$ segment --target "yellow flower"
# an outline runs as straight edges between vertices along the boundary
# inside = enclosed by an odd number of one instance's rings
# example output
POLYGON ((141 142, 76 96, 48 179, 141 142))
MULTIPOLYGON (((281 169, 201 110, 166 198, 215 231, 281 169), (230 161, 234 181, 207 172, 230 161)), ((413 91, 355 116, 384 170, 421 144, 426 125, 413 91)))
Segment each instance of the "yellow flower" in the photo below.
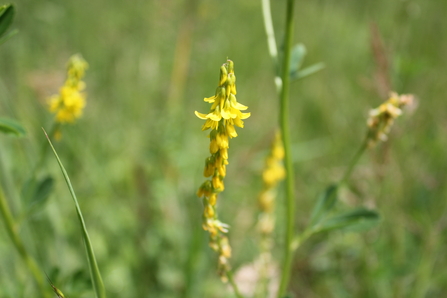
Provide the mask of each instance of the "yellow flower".
POLYGON ((395 92, 391 92, 388 100, 375 109, 370 110, 368 119, 367 124, 369 129, 368 136, 368 145, 373 146, 378 140, 386 141, 388 137, 387 136, 395 119, 402 114, 402 108, 409 105, 412 105, 414 101, 414 96, 409 94, 407 95, 399 95, 395 92))
POLYGON ((222 280, 225 280, 227 272, 229 268, 228 259, 231 255, 231 248, 227 237, 221 234, 228 232, 229 226, 219 221, 216 210, 217 195, 224 190, 224 179, 226 175, 226 167, 228 160, 229 139, 237 136, 235 126, 242 127, 244 126, 243 120, 249 117, 251 113, 241 113, 248 108, 237 102, 236 95, 236 78, 234 72, 234 64, 230 59, 225 64, 221 66, 218 86, 214 96, 204 98, 205 102, 212 104, 208 113, 200 113, 195 110, 195 115, 206 122, 202 125, 202 130, 211 129, 209 150, 211 155, 205 160, 204 176, 209 179, 201 185, 197 193, 199 197, 203 198, 204 209, 202 226, 204 230, 208 231, 210 236, 210 247, 218 253, 218 270, 222 280))
POLYGON ((70 58, 68 65, 67 78, 63 87, 61 87, 58 95, 54 95, 48 99, 48 107, 49 111, 55 114, 56 123, 72 123, 81 116, 86 103, 86 97, 84 92, 82 92, 85 88, 85 83, 81 80, 84 75, 85 71, 88 67, 88 65, 80 55, 75 55, 70 58))

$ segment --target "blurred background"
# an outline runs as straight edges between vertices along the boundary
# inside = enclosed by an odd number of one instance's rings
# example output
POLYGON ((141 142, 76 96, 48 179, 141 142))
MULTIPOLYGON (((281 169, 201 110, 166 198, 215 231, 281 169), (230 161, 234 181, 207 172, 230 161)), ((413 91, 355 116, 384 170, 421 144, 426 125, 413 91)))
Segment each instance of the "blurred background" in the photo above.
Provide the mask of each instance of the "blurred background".
MULTIPOLYGON (((0 116, 15 118, 26 127, 28 134, 23 138, 1 137, 1 179, 15 216, 21 220, 20 231, 30 252, 59 288, 70 297, 93 297, 93 293, 78 221, 73 203, 54 158, 50 154, 39 176, 55 178, 55 190, 46 203, 28 215, 26 203, 20 197, 20 190, 38 158, 38 151, 45 139, 40 127, 50 128, 53 117, 47 110, 46 101, 64 83, 66 62, 72 54, 81 53, 90 65, 85 78, 88 97, 84 116, 75 125, 65 125, 56 147, 73 183, 83 212, 109 297, 234 297, 231 291, 216 275, 216 256, 208 246, 208 236, 201 228, 202 205, 195 192, 204 179, 202 173, 209 142, 194 111, 206 112, 209 108, 202 98, 214 95, 220 67, 228 57, 234 61, 239 101, 248 106, 252 115, 231 142, 226 188, 219 201, 219 217, 232 226, 229 234, 233 249, 232 263, 244 291, 248 288, 252 265, 258 254, 257 215, 257 196, 262 187, 261 170, 277 124, 278 103, 274 82, 274 66, 268 53, 260 0, 228 1, 205 0, 125 1, 86 0, 68 1, 42 0, 36 1, 12 0, 17 12, 13 27, 21 31, 0 48, 0 116)), ((447 137, 446 80, 447 44, 446 1, 398 0, 342 1, 321 0, 296 2, 294 41, 308 48, 303 67, 324 61, 326 69, 292 84, 290 113, 296 176, 297 230, 304 228, 318 194, 329 184, 339 179, 364 137, 368 111, 386 100, 388 89, 417 95, 418 105, 397 120, 388 141, 364 154, 342 198, 343 204, 377 209, 382 215, 381 225, 365 233, 339 232, 312 238, 295 255, 290 290, 298 297, 444 297, 447 293, 447 230, 447 137)), ((27 269, 14 249, 2 224, 0 228, 0 297, 32 297, 36 290, 27 269)), ((278 46, 282 44, 285 14, 285 0, 272 1, 272 11, 278 46)), ((280 192, 274 256, 281 261, 283 241, 282 197, 280 192)))

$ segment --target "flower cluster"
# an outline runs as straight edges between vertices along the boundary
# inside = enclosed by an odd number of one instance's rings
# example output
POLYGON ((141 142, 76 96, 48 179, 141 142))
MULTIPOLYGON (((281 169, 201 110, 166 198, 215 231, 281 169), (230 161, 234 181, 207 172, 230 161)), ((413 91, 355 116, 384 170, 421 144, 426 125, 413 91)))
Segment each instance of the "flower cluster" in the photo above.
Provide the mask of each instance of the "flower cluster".
POLYGON ((235 126, 242 128, 244 125, 242 120, 249 117, 251 113, 241 113, 248 108, 236 101, 236 78, 234 72, 234 64, 232 60, 228 60, 220 69, 220 76, 218 86, 215 95, 204 99, 204 101, 212 104, 209 114, 203 114, 196 111, 196 116, 206 121, 201 130, 211 129, 209 150, 211 155, 206 159, 205 163, 204 176, 209 179, 204 182, 200 187, 197 193, 198 197, 202 198, 204 207, 203 220, 203 228, 210 233, 210 246, 219 254, 218 265, 218 269, 222 280, 226 281, 226 274, 229 269, 228 259, 231 257, 231 249, 228 239, 224 234, 228 232, 229 226, 219 221, 216 210, 217 195, 224 190, 224 179, 226 175, 226 165, 228 165, 228 159, 229 139, 233 138, 237 136, 235 126))
POLYGON ((49 98, 49 111, 55 114, 56 123, 71 123, 81 116, 86 103, 86 99, 85 93, 81 92, 85 89, 85 84, 81 79, 83 78, 85 71, 88 67, 87 62, 79 55, 73 55, 69 60, 67 68, 67 78, 64 85, 60 89, 59 94, 53 96, 49 98))
POLYGON ((274 203, 276 195, 276 188, 279 182, 283 180, 285 176, 285 170, 283 165, 284 153, 281 137, 279 132, 277 132, 275 138, 272 143, 271 150, 265 161, 265 167, 262 175, 263 181, 263 189, 259 196, 258 201, 261 213, 260 214, 258 224, 259 229, 262 235, 269 235, 273 231, 274 225, 274 217, 273 213, 274 209, 274 203))
POLYGON ((377 141, 386 141, 388 137, 387 136, 395 119, 402 114, 402 108, 405 106, 412 105, 414 101, 414 96, 410 94, 399 95, 395 92, 391 92, 388 100, 375 109, 370 110, 368 119, 367 124, 369 129, 368 136, 368 145, 371 146, 375 145, 377 141))
POLYGON ((284 153, 284 149, 282 144, 281 135, 278 130, 272 143, 270 152, 265 161, 264 169, 262 174, 263 184, 263 188, 258 198, 258 202, 260 211, 258 218, 257 227, 261 235, 260 244, 259 269, 259 283, 260 287, 257 290, 260 295, 265 292, 265 286, 269 279, 269 270, 272 258, 271 251, 273 243, 272 234, 275 224, 275 218, 274 213, 276 194, 278 184, 285 178, 285 170, 283 165, 284 153))

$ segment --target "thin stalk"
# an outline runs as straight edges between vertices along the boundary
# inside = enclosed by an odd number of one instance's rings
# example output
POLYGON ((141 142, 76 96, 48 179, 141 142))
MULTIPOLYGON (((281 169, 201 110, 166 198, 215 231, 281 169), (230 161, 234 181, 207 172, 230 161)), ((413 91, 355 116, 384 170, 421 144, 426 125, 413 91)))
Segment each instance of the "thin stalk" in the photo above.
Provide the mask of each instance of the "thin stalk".
POLYGON ((279 75, 279 71, 278 54, 277 47, 272 19, 271 13, 270 0, 262 0, 262 7, 263 17, 266 34, 269 52, 274 64, 275 70, 275 84, 278 94, 280 94, 282 89, 282 81, 279 75))
POLYGON ((346 183, 350 176, 355 166, 358 162, 360 158, 368 146, 368 134, 364 141, 361 145, 351 161, 344 175, 338 184, 338 188, 339 187, 346 183))
POLYGON ((7 232, 17 251, 20 255, 23 260, 28 267, 34 278, 37 284, 42 297, 49 297, 49 296, 46 290, 46 287, 42 273, 39 269, 36 262, 28 253, 17 231, 17 227, 2 189, 0 188, 0 213, 2 214, 2 218, 6 226, 7 232))
POLYGON ((294 236, 294 223, 295 207, 294 184, 294 177, 291 151, 289 121, 289 92, 290 78, 289 74, 291 50, 293 30, 293 22, 294 0, 288 0, 287 3, 286 15, 284 52, 282 70, 282 85, 280 99, 280 125, 282 133, 282 138, 285 154, 284 161, 286 172, 286 178, 285 182, 286 192, 285 214, 286 220, 285 246, 283 263, 280 284, 278 292, 278 297, 283 297, 290 279, 290 274, 293 255, 292 244, 294 236))
POLYGON ((227 270, 226 274, 229 282, 232 287, 236 297, 239 298, 244 298, 240 292, 236 283, 234 280, 233 274, 231 270, 227 270))
POLYGON ((262 8, 264 24, 267 37, 267 38, 269 53, 276 67, 278 64, 278 55, 276 42, 271 13, 270 0, 262 0, 262 8))

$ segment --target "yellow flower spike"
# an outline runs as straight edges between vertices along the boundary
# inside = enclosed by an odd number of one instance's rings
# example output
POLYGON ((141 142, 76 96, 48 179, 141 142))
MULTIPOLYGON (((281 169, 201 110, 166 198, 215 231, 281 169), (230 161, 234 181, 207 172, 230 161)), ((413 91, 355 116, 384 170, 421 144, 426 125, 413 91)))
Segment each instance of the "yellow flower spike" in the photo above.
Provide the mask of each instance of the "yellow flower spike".
POLYGON ((210 103, 215 103, 212 107, 211 109, 215 109, 215 108, 220 102, 222 100, 226 98, 226 94, 225 87, 218 87, 214 96, 206 98, 204 98, 204 101, 210 103))
POLYGON ((214 190, 220 192, 224 190, 224 185, 222 180, 221 179, 219 175, 214 175, 212 178, 212 183, 214 190))
POLYGON ((211 177, 214 173, 215 168, 214 165, 214 159, 211 155, 211 157, 208 157, 205 162, 204 177, 211 177))
POLYGON ((219 148, 229 148, 229 144, 228 137, 225 133, 218 133, 216 136, 216 142, 219 148))
POLYGON ((225 64, 221 66, 220 71, 219 86, 223 86, 226 83, 228 74, 227 68, 225 66, 225 64))
MULTIPOLYGON (((240 119, 242 118, 233 118, 235 119, 230 119, 231 126, 232 125, 234 125, 239 127, 242 128, 244 127, 244 122, 240 119)), ((248 116, 246 116, 247 118, 251 115, 249 113, 245 113, 243 114, 248 114, 248 116)))
POLYGON ((224 178, 226 175, 226 169, 225 165, 222 165, 222 166, 218 168, 218 174, 222 177, 224 178))
POLYGON ((386 141, 388 137, 388 134, 394 122, 394 120, 402 114, 402 108, 408 105, 412 105, 414 100, 414 96, 410 94, 402 95, 399 96, 396 92, 391 92, 388 100, 375 109, 372 109, 369 113, 369 117, 367 121, 367 124, 369 128, 368 137, 368 145, 371 146, 375 145, 378 140, 386 141))
POLYGON ((228 83, 227 87, 227 91, 228 95, 230 93, 235 95, 237 94, 236 89, 236 77, 233 72, 228 74, 228 79, 227 79, 229 83, 228 83))
POLYGON ((234 73, 234 62, 232 60, 228 59, 227 58, 227 62, 226 64, 228 69, 228 73, 234 73))
POLYGON ((211 181, 207 180, 200 186, 198 191, 197 192, 197 196, 201 198, 204 197, 208 197, 212 195, 213 194, 212 190, 212 186, 211 181))
POLYGON ((219 105, 215 110, 208 114, 206 117, 213 121, 218 122, 222 119, 222 116, 219 105))
POLYGON ((217 139, 211 139, 210 144, 210 153, 212 154, 216 153, 219 149, 219 145, 217 139))
POLYGON ((258 218, 257 227, 261 237, 259 245, 260 249, 260 254, 257 261, 259 264, 259 273, 261 284, 269 279, 270 274, 269 273, 271 266, 273 240, 272 233, 274 232, 275 222, 275 213, 274 213, 277 188, 280 181, 284 179, 285 175, 283 164, 284 151, 279 130, 272 142, 270 152, 265 161, 264 169, 262 174, 263 182, 263 188, 258 198, 258 204, 260 211, 258 218))
POLYGON ((226 99, 223 103, 223 106, 221 110, 221 114, 222 118, 227 119, 234 118, 233 116, 232 118, 230 102, 227 100, 226 99))
POLYGON ((231 138, 237 137, 237 133, 233 125, 229 124, 226 125, 227 133, 230 137, 231 138))
POLYGON ((214 121, 210 119, 207 119, 205 123, 202 127, 202 131, 204 131, 211 128, 213 130, 217 129, 218 127, 218 122, 214 121))
POLYGON ((224 190, 224 179, 226 175, 226 167, 229 157, 228 151, 229 145, 229 139, 233 138, 237 136, 235 126, 244 127, 243 119, 249 118, 250 114, 240 112, 249 108, 237 102, 236 96, 236 77, 234 73, 234 64, 232 60, 228 60, 220 69, 219 83, 214 96, 204 98, 204 101, 211 104, 208 114, 195 111, 195 115, 200 119, 205 120, 201 130, 211 129, 209 136, 210 140, 209 149, 211 156, 206 160, 205 165, 204 174, 209 180, 200 187, 197 195, 203 199, 203 220, 202 225, 204 230, 208 231, 210 236, 210 245, 218 254, 218 271, 222 279, 226 279, 226 274, 230 267, 227 259, 231 257, 231 249, 227 237, 222 235, 228 232, 229 226, 219 221, 215 207, 218 194, 224 190))
POLYGON ((239 103, 236 98, 234 94, 230 94, 230 99, 231 107, 236 109, 239 110, 246 110, 248 107, 239 103))
POLYGON ((79 82, 84 75, 86 69, 88 69, 88 64, 83 58, 80 54, 76 54, 71 57, 70 58, 67 66, 68 70, 68 74, 69 78, 75 80, 79 82))
POLYGON ((214 209, 209 205, 208 204, 205 208, 204 215, 205 213, 207 218, 211 218, 214 217, 215 213, 214 214, 214 209))
POLYGON ((231 247, 230 247, 228 238, 225 236, 223 236, 220 241, 221 251, 222 256, 226 258, 230 258, 231 256, 231 247))
POLYGON ((220 155, 221 155, 223 159, 227 160, 228 158, 228 152, 227 148, 221 148, 220 151, 220 155))
POLYGON ((216 193, 212 193, 208 198, 209 204, 213 206, 216 204, 217 200, 217 195, 216 193))
POLYGON ((227 224, 223 223, 216 219, 213 223, 216 228, 220 231, 224 233, 228 233, 230 226, 227 224))
POLYGON ((60 89, 58 95, 51 96, 48 100, 48 108, 50 112, 55 114, 55 120, 59 123, 72 123, 81 116, 86 104, 85 94, 81 91, 85 89, 85 82, 81 81, 82 77, 83 77, 88 66, 87 62, 79 55, 75 55, 70 58, 68 63, 67 78, 64 85, 60 89))

